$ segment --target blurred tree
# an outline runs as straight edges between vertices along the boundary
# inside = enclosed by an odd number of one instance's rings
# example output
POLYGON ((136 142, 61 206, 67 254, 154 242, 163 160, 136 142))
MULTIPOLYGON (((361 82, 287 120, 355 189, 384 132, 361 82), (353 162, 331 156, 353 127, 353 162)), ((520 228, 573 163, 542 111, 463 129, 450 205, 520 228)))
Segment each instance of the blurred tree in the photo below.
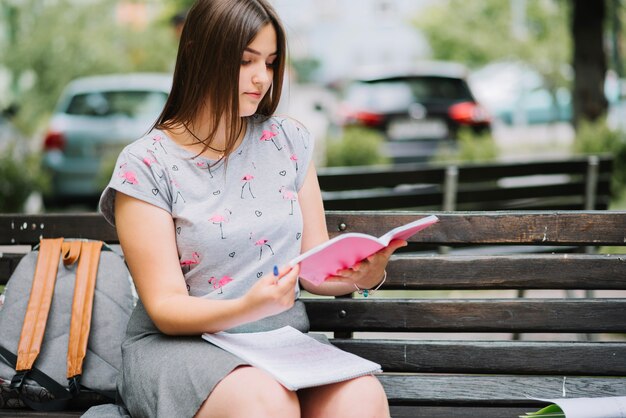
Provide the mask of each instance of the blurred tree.
POLYGON ((38 0, 0 0, 0 7, 6 12, 1 16, 10 16, 10 36, 0 37, 0 49, 6 52, 0 56, 0 67, 6 68, 14 81, 14 99, 20 109, 15 123, 25 132, 31 134, 42 126, 53 109, 63 87, 73 78, 85 75, 135 71, 170 71, 176 52, 175 40, 166 24, 141 29, 116 23, 115 16, 117 3, 109 0, 93 0, 87 1, 65 0, 44 1, 38 0))
POLYGON ((575 77, 573 97, 574 122, 576 126, 580 120, 585 119, 591 121, 595 121, 606 113, 608 107, 608 103, 604 93, 604 82, 607 69, 606 54, 604 47, 604 24, 606 13, 606 1, 573 0, 572 34, 574 42, 573 63, 575 77))
MULTIPOLYGON (((573 92, 575 122, 581 119, 594 120, 606 112, 607 105, 603 89, 603 83, 606 70, 606 54, 603 41, 607 1, 620 5, 619 0, 551 0, 539 1, 517 0, 483 0, 479 1, 449 0, 445 2, 437 2, 414 20, 417 27, 425 33, 431 44, 435 58, 459 61, 474 68, 495 60, 518 59, 527 62, 544 75, 551 89, 568 84, 566 67, 572 68, 575 74, 573 92)), ((615 13, 623 13, 623 8, 615 7, 615 13)))
POLYGON ((458 61, 474 69, 495 60, 521 60, 528 63, 545 76, 551 87, 562 86, 567 83, 567 73, 564 69, 570 61, 571 41, 568 29, 568 9, 563 1, 556 0, 538 1, 512 0, 508 1, 496 0, 467 1, 462 0, 449 0, 445 2, 437 2, 415 18, 415 24, 428 37, 435 59, 458 61))

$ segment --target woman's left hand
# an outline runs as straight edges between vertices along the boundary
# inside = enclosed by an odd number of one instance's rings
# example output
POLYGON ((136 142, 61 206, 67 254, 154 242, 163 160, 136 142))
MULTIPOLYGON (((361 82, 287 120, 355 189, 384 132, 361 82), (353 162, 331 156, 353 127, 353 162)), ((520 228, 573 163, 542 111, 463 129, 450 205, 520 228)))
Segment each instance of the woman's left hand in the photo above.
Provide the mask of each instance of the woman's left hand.
POLYGON ((407 245, 407 242, 403 240, 393 240, 387 247, 359 262, 350 268, 339 270, 334 276, 330 276, 326 281, 343 282, 348 282, 354 284, 360 289, 370 289, 375 287, 380 283, 383 278, 386 266, 392 253, 399 248, 407 245))

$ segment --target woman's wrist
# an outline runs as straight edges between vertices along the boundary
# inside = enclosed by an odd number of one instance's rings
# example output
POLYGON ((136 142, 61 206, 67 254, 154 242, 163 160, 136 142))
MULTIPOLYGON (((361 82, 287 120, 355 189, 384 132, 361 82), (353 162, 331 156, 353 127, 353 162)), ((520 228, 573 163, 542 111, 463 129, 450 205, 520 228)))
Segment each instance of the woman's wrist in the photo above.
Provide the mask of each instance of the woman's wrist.
POLYGON ((383 276, 379 283, 372 289, 362 289, 355 283, 354 282, 354 286, 356 289, 357 293, 361 294, 365 297, 367 297, 377 291, 384 283, 386 281, 387 275, 386 269, 385 268, 383 275, 383 276))

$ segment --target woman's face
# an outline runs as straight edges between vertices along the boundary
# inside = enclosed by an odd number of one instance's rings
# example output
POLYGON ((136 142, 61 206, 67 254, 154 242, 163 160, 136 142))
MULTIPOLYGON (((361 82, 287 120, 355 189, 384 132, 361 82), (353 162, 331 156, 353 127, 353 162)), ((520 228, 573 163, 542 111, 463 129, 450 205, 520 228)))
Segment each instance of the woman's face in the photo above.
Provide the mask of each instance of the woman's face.
POLYGON ((271 24, 267 24, 259 32, 253 40, 244 51, 241 62, 239 80, 239 116, 242 117, 250 116, 256 113, 259 104, 272 85, 274 69, 274 63, 277 57, 277 39, 275 30, 271 24))

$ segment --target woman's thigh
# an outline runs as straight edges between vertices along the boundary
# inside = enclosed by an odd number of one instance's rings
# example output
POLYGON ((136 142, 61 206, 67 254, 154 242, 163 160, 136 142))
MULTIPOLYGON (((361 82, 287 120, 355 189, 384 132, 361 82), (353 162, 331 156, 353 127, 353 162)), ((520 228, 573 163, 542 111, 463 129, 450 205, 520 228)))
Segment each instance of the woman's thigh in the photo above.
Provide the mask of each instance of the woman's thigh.
POLYGON ((300 402, 302 418, 340 417, 345 418, 389 418, 389 409, 387 399, 383 388, 379 381, 373 376, 365 376, 343 382, 301 390, 297 392, 300 402))
POLYGON ((197 418, 201 418, 274 417, 296 418, 300 417, 300 411, 298 398, 294 392, 289 391, 264 371, 250 366, 243 366, 237 368, 218 383, 201 407, 196 415, 197 418))

